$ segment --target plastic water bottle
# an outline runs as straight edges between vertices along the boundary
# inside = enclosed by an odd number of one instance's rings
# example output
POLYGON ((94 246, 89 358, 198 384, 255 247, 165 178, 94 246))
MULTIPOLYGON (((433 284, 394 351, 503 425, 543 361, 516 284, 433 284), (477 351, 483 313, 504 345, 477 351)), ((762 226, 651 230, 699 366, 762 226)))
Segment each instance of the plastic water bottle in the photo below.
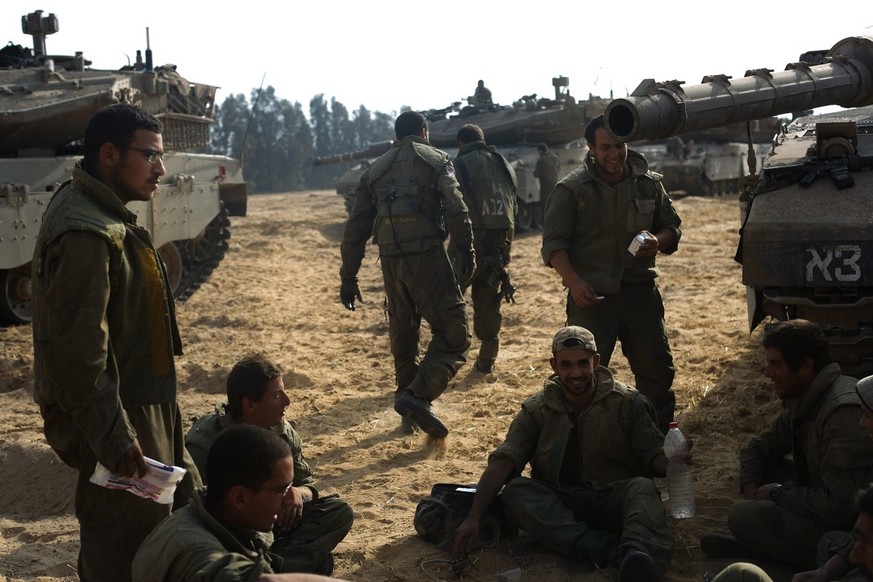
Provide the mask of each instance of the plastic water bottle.
POLYGON ((688 453, 688 444, 686 439, 679 429, 677 422, 671 422, 664 443, 664 453, 667 459, 666 477, 670 511, 672 516, 678 518, 685 518, 692 517, 695 513, 695 505, 692 484, 691 466, 683 461, 683 457, 688 453))

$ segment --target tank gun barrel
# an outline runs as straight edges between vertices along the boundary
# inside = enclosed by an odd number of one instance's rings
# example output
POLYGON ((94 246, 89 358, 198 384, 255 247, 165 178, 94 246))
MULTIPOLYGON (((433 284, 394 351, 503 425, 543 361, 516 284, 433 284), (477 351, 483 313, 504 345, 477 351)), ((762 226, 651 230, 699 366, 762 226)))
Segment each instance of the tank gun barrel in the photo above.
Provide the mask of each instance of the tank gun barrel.
POLYGON ((390 150, 393 142, 388 141, 373 144, 365 148, 346 153, 318 157, 314 160, 313 165, 318 166, 329 165, 349 161, 373 158, 379 157, 390 150))
POLYGON ((784 71, 775 73, 770 69, 748 70, 742 79, 733 79, 725 75, 707 76, 699 85, 683 86, 683 81, 656 82, 651 79, 644 80, 629 97, 612 100, 604 113, 606 130, 617 140, 625 142, 647 139, 665 138, 693 131, 802 111, 828 105, 855 107, 873 104, 873 36, 856 36, 843 39, 832 47, 821 64, 812 64, 802 61, 787 65, 784 71))

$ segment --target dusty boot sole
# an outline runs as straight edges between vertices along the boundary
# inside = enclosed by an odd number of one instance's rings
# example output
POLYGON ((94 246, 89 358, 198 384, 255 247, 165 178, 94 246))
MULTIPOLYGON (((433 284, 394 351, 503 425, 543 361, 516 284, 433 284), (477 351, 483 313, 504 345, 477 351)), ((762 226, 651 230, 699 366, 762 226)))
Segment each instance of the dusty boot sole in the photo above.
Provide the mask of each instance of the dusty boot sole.
POLYGON ((397 400, 394 406, 395 411, 405 417, 411 417, 413 421, 417 423, 424 432, 432 437, 441 439, 446 437, 449 431, 443 422, 435 415, 426 401, 418 397, 407 391, 397 400))

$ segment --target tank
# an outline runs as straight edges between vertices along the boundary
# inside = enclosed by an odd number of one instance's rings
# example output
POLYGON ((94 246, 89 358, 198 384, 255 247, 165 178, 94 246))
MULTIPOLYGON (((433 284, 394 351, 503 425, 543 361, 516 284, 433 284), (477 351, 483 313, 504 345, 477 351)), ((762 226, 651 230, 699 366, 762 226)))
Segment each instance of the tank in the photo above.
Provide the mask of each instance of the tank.
POLYGON ((671 195, 718 196, 729 194, 740 194, 741 178, 749 173, 747 156, 749 137, 757 154, 762 155, 768 151, 773 138, 784 121, 778 117, 770 117, 760 120, 753 120, 750 128, 744 123, 736 123, 723 127, 687 133, 662 140, 637 141, 628 145, 646 156, 650 169, 663 175, 663 182, 671 195))
POLYGON ((435 146, 441 148, 455 147, 457 131, 464 124, 475 124, 482 128, 490 145, 509 146, 525 143, 545 143, 550 146, 561 146, 583 139, 585 127, 592 118, 603 113, 610 100, 590 95, 587 100, 578 101, 569 93, 569 79, 563 76, 553 77, 554 98, 540 97, 536 94, 524 95, 510 105, 502 105, 494 103, 481 104, 472 96, 467 98, 468 105, 464 106, 457 102, 446 108, 426 111, 429 123, 430 142, 435 146))
MULTIPOLYGON (((462 107, 459 101, 445 108, 427 110, 430 143, 455 157, 457 153, 456 135, 461 126, 469 123, 477 125, 483 129, 488 144, 493 146, 510 161, 517 174, 519 184, 516 229, 520 232, 541 227, 543 211, 539 193, 539 181, 532 175, 538 154, 536 148, 537 143, 546 143, 561 160, 562 172, 567 172, 581 164, 587 151, 584 141, 584 129, 592 118, 603 113, 610 100, 594 96, 579 102, 569 94, 569 78, 559 76, 552 79, 555 99, 539 98, 536 94, 526 95, 507 106, 493 103, 480 104, 473 95, 467 98, 469 105, 462 107)), ((391 148, 391 142, 381 142, 353 152, 316 158, 315 166, 362 160, 342 173, 336 185, 337 194, 344 196, 348 211, 359 179, 371 161, 391 148)))
POLYGON ((136 63, 114 70, 97 70, 79 53, 73 56, 53 56, 46 53, 46 37, 59 31, 57 16, 36 11, 22 17, 22 31, 33 37, 33 49, 10 43, 0 51, 0 175, 0 324, 25 323, 31 320, 30 264, 45 207, 63 182, 68 179, 82 152, 82 140, 89 118, 101 107, 119 101, 141 106, 163 121, 166 173, 152 201, 131 203, 127 207, 138 215, 138 223, 149 229, 166 266, 175 298, 182 301, 191 295, 217 267, 228 248, 229 216, 245 216, 247 193, 240 162, 228 157, 197 153, 208 148, 216 86, 189 82, 177 72, 175 65, 154 66, 146 28, 145 59, 141 50, 136 50, 136 63))
POLYGON ((827 336, 832 356, 847 374, 859 377, 873 373, 873 219, 873 37, 859 36, 842 39, 828 51, 810 51, 778 73, 770 69, 749 70, 741 80, 721 75, 704 78, 701 84, 683 87, 681 82, 659 83, 646 79, 630 96, 612 101, 607 107, 605 117, 607 131, 618 140, 663 139, 683 133, 835 105, 846 109, 824 114, 802 114, 780 130, 758 173, 756 159, 750 155, 751 175, 744 178, 740 202, 741 236, 736 258, 742 265, 742 280, 746 287, 750 331, 766 320, 808 319, 819 324, 827 336))

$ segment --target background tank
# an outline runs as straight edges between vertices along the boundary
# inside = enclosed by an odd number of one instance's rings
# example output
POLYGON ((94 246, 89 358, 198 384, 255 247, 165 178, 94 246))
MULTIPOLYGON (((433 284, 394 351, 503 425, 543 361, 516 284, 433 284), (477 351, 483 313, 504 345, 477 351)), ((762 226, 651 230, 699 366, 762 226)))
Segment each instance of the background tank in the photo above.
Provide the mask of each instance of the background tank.
MULTIPOLYGON (((651 169, 663 175, 663 182, 671 195, 718 196, 728 194, 739 194, 741 179, 749 173, 748 160, 748 142, 747 123, 735 123, 727 126, 687 133, 662 140, 637 141, 630 144, 633 149, 645 155, 651 169)), ((754 149, 760 155, 766 154, 775 135, 783 123, 780 117, 769 117, 765 119, 751 121, 751 137, 754 149)))
POLYGON ((232 158, 196 153, 208 148, 216 86, 192 83, 178 74, 174 65, 154 67, 146 33, 145 61, 138 49, 135 64, 112 71, 91 69, 81 53, 71 56, 53 56, 46 53, 46 36, 59 31, 57 16, 38 11, 22 16, 22 32, 34 36, 33 50, 10 43, 0 51, 0 323, 30 322, 30 264, 45 207, 62 182, 68 179, 82 151, 81 141, 89 119, 100 107, 117 102, 129 102, 150 111, 164 123, 165 173, 152 201, 131 203, 127 207, 138 215, 138 223, 148 228, 166 264, 176 299, 184 300, 204 282, 226 254, 230 215, 245 215, 247 194, 240 163, 232 158))
MULTIPOLYGON (((467 98, 469 105, 462 107, 459 101, 443 109, 432 109, 424 112, 428 119, 430 143, 448 153, 453 159, 457 154, 456 132, 465 124, 475 124, 483 129, 486 141, 510 161, 517 174, 519 186, 518 197, 519 211, 515 221, 518 232, 541 227, 543 211, 539 193, 539 181, 532 175, 538 155, 536 148, 537 143, 546 143, 561 160, 561 177, 581 164, 588 150, 584 142, 584 129, 591 119, 603 113, 610 100, 592 96, 584 101, 578 101, 570 95, 568 78, 560 76, 552 79, 555 95, 554 99, 538 98, 536 94, 524 96, 509 106, 494 104, 480 105, 473 96, 467 98)), ((316 158, 314 165, 319 166, 361 160, 358 164, 349 167, 338 180, 336 186, 337 193, 345 197, 347 211, 351 206, 352 198, 360 177, 373 159, 390 150, 391 142, 382 142, 357 151, 316 158)))
POLYGON ((820 59, 806 58, 775 74, 771 69, 750 70, 737 81, 723 75, 704 78, 702 84, 684 87, 678 82, 660 84, 648 79, 629 97, 612 101, 606 109, 606 129, 618 140, 664 138, 691 131, 833 105, 849 108, 839 112, 798 117, 780 132, 758 174, 745 180, 740 200, 742 229, 737 255, 747 293, 750 328, 754 328, 768 316, 778 320, 802 318, 817 322, 826 332, 834 360, 840 363, 845 373, 860 377, 873 372, 873 161, 873 38, 861 36, 840 40, 820 59))

